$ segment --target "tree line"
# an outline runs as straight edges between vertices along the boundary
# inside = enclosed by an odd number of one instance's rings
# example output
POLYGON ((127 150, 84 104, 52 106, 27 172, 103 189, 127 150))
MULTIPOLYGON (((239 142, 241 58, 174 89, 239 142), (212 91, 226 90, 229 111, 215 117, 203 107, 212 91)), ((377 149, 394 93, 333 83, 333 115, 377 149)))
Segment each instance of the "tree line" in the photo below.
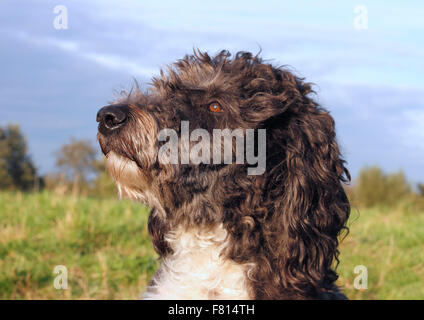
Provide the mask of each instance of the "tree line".
POLYGON ((104 160, 97 149, 90 140, 69 138, 70 140, 54 152, 55 164, 55 170, 46 174, 40 175, 31 157, 29 156, 26 139, 18 125, 10 124, 4 127, 0 127, 0 189, 5 190, 36 191, 44 189, 63 194, 71 193, 77 195, 100 196, 112 196, 116 195, 116 190, 113 182, 106 172, 104 160))
MULTIPOLYGON (((56 170, 44 175, 39 175, 37 169, 28 153, 27 142, 18 125, 10 124, 4 127, 0 127, 0 189, 7 190, 36 191, 46 189, 56 193, 104 197, 116 196, 116 188, 113 181, 106 172, 104 158, 90 140, 69 138, 70 140, 54 152, 56 170)), ((406 199, 410 203, 417 203, 424 208, 424 184, 417 184, 415 189, 407 180, 403 172, 386 173, 377 166, 363 168, 352 185, 346 187, 347 194, 353 204, 360 207, 371 207, 379 205, 394 206, 406 199)))

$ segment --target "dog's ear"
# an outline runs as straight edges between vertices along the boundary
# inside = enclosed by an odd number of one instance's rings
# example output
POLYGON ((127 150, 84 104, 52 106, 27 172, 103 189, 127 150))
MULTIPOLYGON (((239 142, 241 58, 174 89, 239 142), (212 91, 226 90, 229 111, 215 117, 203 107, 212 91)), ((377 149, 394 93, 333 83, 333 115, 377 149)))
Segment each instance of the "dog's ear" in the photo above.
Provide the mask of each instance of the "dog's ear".
POLYGON ((286 106, 287 98, 281 100, 282 112, 266 122, 267 134, 267 162, 269 185, 268 193, 274 214, 270 225, 273 241, 279 244, 278 252, 273 248, 275 268, 281 272, 279 276, 283 287, 293 289, 298 292, 314 296, 320 291, 332 288, 337 276, 331 267, 338 254, 338 237, 349 216, 350 208, 342 183, 350 180, 349 173, 345 167, 335 137, 335 127, 333 119, 328 112, 318 106, 306 93, 310 91, 308 83, 304 85, 294 76, 290 91, 285 92, 291 96, 291 104, 286 106))

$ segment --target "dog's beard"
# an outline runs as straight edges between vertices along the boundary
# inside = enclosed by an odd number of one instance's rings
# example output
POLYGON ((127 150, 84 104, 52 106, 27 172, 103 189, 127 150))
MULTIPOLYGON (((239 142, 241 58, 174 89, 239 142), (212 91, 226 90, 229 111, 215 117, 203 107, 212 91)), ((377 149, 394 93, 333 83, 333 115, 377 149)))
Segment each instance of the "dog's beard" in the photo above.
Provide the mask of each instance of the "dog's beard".
POLYGON ((123 156, 119 155, 113 151, 110 151, 106 156, 106 167, 109 173, 113 178, 117 185, 120 198, 127 197, 136 200, 145 200, 145 197, 143 193, 143 182, 146 178, 135 162, 123 156))
POLYGON ((155 194, 152 181, 148 177, 148 175, 139 168, 136 162, 131 160, 112 151, 110 151, 106 156, 106 168, 115 181, 118 189, 119 197, 122 198, 127 198, 141 202, 148 205, 152 208, 155 208, 158 214, 165 215, 162 203, 159 200, 155 194))

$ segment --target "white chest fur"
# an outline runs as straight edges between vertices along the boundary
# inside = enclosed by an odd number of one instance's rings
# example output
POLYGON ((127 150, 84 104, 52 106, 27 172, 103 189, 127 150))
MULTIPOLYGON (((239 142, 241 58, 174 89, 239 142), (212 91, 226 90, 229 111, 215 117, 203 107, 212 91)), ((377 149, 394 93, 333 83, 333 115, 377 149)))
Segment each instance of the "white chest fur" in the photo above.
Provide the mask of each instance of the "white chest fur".
POLYGON ((249 299, 246 279, 250 265, 241 265, 223 257, 222 252, 228 245, 227 231, 220 225, 212 230, 177 230, 168 234, 166 238, 174 253, 164 258, 160 267, 152 280, 152 285, 148 287, 143 297, 145 299, 249 299))

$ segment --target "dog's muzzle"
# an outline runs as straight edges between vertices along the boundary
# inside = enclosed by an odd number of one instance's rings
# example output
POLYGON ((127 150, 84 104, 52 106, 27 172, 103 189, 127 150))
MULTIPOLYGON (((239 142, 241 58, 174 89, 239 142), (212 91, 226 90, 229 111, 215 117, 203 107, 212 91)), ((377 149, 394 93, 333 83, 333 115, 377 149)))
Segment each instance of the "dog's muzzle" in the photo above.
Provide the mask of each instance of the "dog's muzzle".
POLYGON ((98 129, 100 133, 104 135, 108 135, 119 130, 121 128, 126 124, 128 120, 129 110, 128 106, 124 105, 109 105, 111 106, 106 106, 99 110, 97 114, 96 120, 99 124, 98 129))

